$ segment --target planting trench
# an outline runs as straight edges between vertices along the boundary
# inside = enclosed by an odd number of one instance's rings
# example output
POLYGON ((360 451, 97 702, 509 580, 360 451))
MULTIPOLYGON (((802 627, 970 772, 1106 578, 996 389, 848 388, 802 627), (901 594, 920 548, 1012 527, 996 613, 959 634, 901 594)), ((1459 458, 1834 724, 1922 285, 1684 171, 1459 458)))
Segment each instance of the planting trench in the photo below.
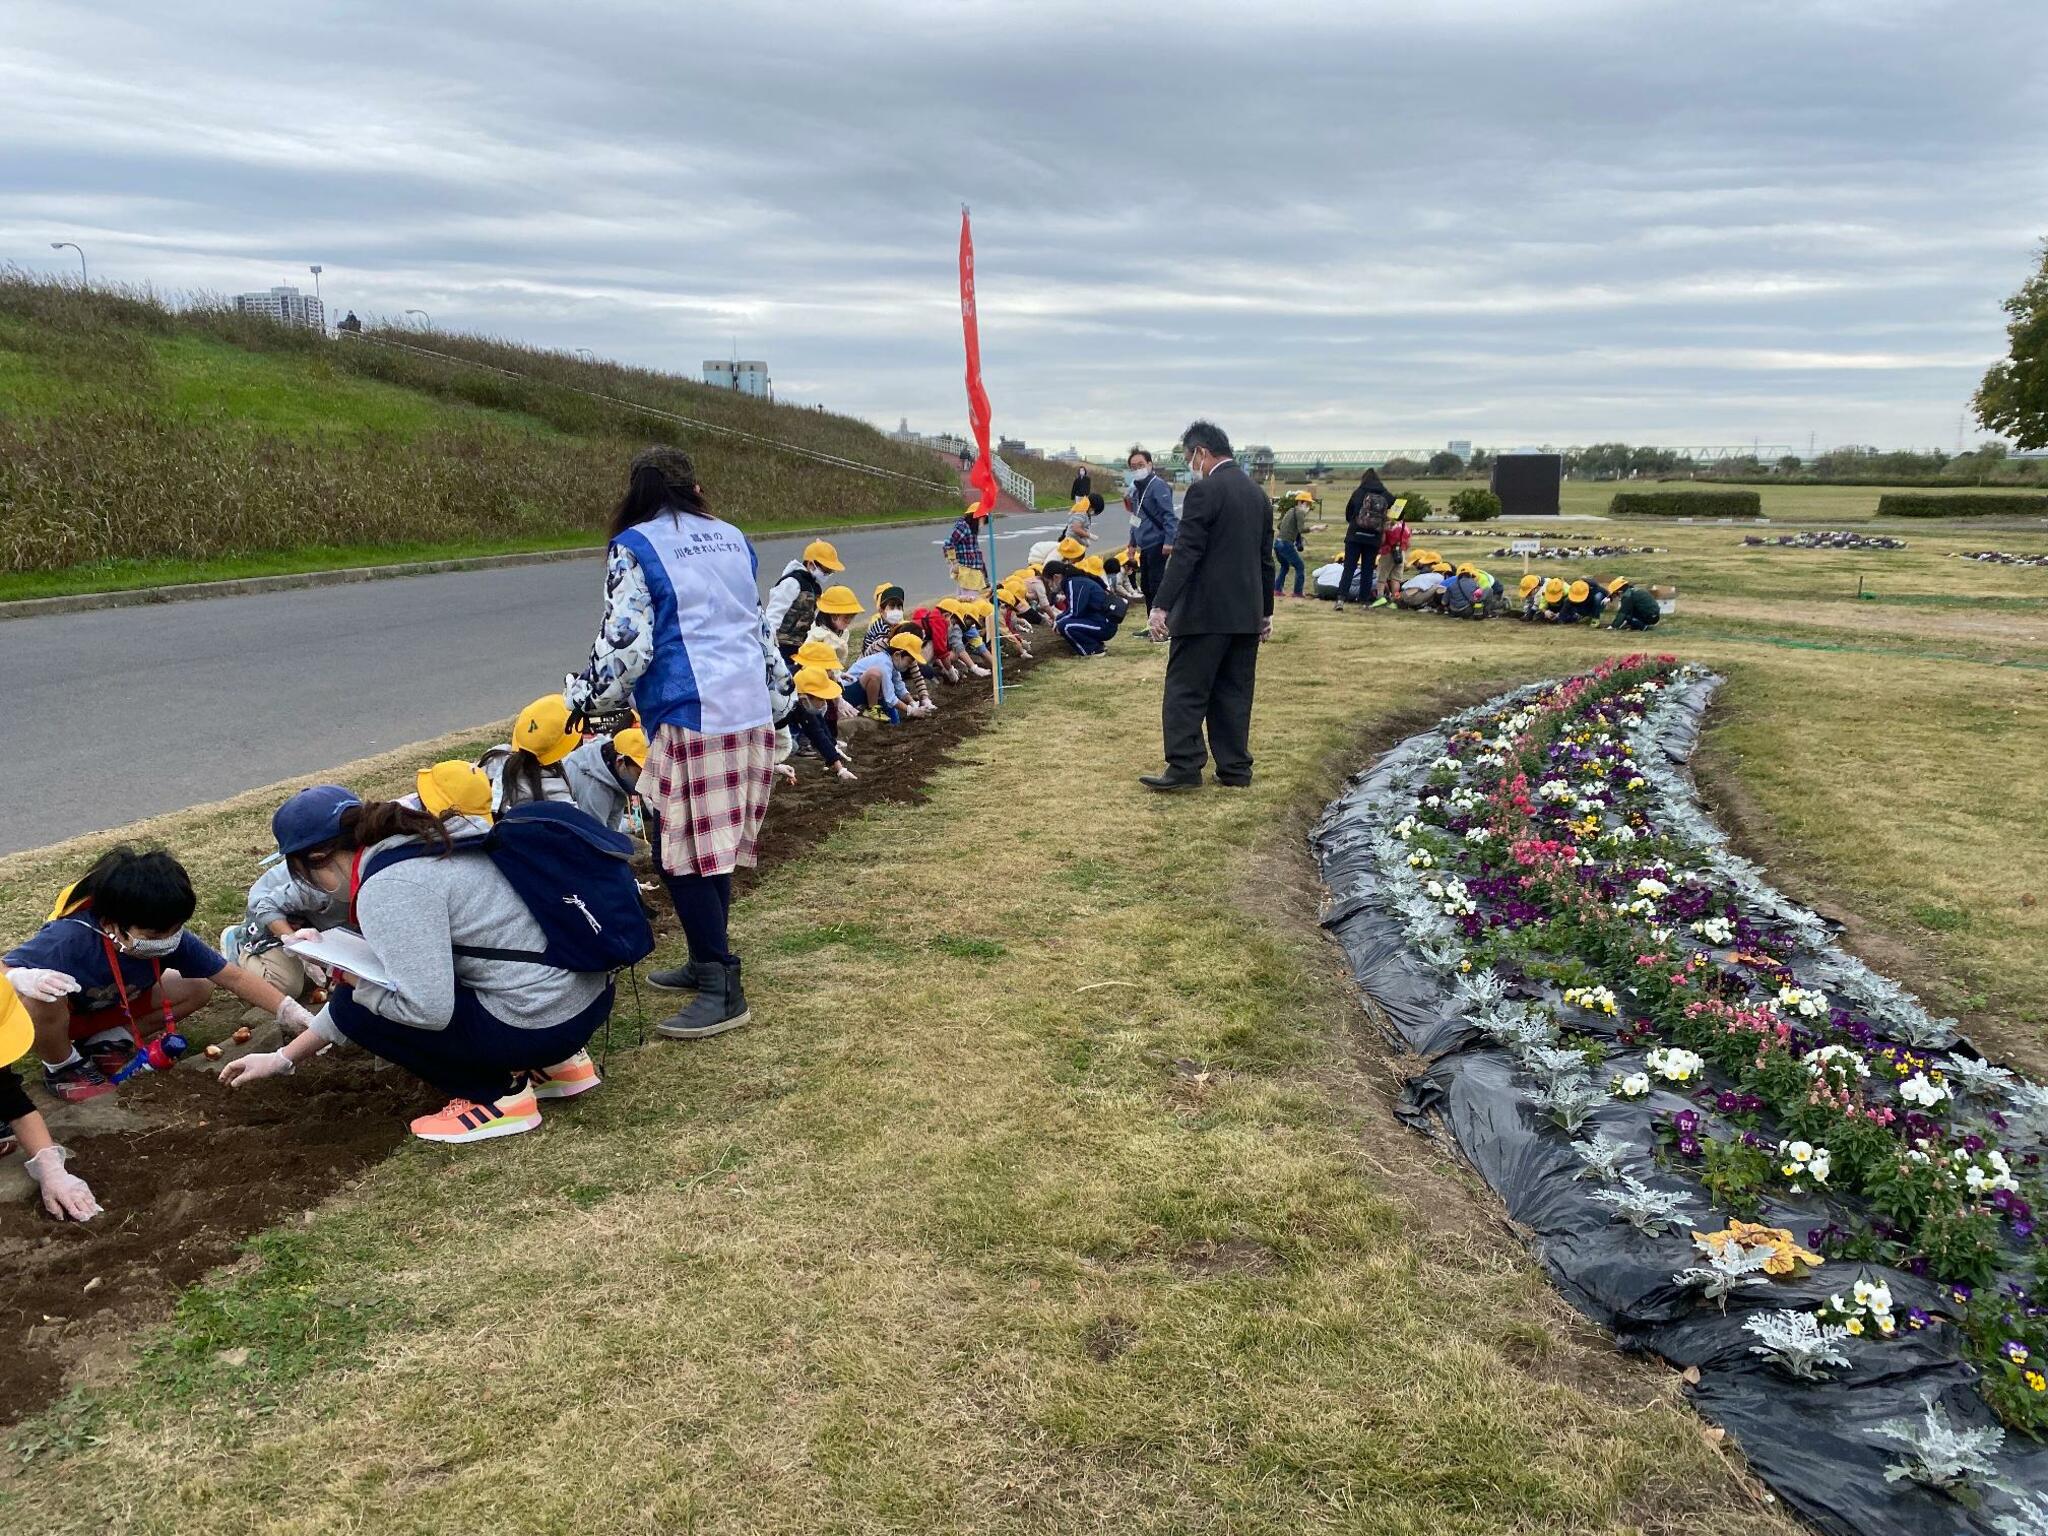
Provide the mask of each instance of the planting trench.
MULTIPOLYGON (((0 1169, 13 1177, 0 1192, 0 1427, 45 1407, 74 1382, 90 1379, 100 1362, 124 1357, 133 1332, 163 1319, 179 1290, 232 1259, 248 1237, 309 1210, 406 1140, 406 1121, 436 1106, 437 1095, 406 1073, 377 1067, 359 1051, 332 1059, 288 1092, 230 1091, 211 1079, 218 1065, 193 1054, 172 1074, 146 1074, 86 1105, 43 1108, 106 1209, 88 1225, 59 1224, 45 1216, 13 1158, 0 1169)), ((744 893, 774 866, 808 852, 836 826, 875 802, 914 802, 957 746, 988 726, 993 707, 985 684, 939 689, 940 713, 895 729, 856 723, 845 737, 860 780, 842 783, 813 760, 799 761, 800 785, 779 787, 764 827, 756 870, 741 871, 735 885, 744 893)), ((198 1040, 226 1036, 239 1005, 229 1002, 198 1016, 198 1040)), ((1049 643, 1032 662, 1006 662, 1006 677, 1019 680, 1047 662, 1049 643)), ((674 914, 657 898, 657 934, 674 934, 674 914)), ((631 1047, 631 1030, 615 1022, 613 1039, 631 1047)), ((621 986, 620 1013, 632 1007, 631 991, 621 986)), ((652 1015, 661 995, 643 991, 652 1015)))

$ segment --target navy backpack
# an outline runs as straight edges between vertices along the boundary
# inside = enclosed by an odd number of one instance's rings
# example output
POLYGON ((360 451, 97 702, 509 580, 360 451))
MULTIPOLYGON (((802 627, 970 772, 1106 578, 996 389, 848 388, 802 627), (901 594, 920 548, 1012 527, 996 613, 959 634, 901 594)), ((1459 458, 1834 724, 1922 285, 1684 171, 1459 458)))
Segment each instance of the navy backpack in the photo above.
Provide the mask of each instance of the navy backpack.
MULTIPOLYGON (((486 833, 454 839, 454 852, 482 852, 513 887, 544 934, 544 947, 536 952, 454 944, 455 954, 475 958, 543 964, 571 972, 606 973, 633 966, 653 952, 654 938, 630 863, 633 842, 572 804, 537 800, 504 811, 486 833)), ((363 883, 388 866, 441 852, 434 844, 414 843, 376 855, 362 872, 363 883)))

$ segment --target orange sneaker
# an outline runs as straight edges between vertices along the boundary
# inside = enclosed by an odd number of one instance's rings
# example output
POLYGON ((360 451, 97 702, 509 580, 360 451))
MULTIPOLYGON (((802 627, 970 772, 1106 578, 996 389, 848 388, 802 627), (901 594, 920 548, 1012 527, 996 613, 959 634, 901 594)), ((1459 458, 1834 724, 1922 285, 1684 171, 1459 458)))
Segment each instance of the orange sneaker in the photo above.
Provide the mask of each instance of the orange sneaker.
POLYGON ((449 1144, 474 1142, 521 1133, 539 1127, 541 1119, 533 1087, 527 1085, 492 1103, 478 1104, 459 1098, 451 1100, 441 1111, 415 1119, 409 1127, 414 1135, 425 1140, 449 1144))
POLYGON ((564 1062, 547 1068, 530 1070, 527 1077, 535 1099, 565 1099, 574 1097, 599 1086, 601 1081, 596 1068, 587 1051, 578 1051, 564 1062))

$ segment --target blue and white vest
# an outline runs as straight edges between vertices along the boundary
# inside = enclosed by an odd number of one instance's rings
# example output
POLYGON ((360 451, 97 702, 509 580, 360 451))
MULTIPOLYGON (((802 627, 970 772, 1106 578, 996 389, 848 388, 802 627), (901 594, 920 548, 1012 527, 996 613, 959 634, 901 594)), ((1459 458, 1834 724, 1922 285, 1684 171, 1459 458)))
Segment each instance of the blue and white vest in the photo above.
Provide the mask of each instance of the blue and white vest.
POLYGON ((615 541, 634 555, 646 579, 654 606, 654 653, 650 665, 633 686, 634 703, 650 736, 662 724, 706 734, 734 732, 773 723, 757 590, 758 557, 739 529, 716 518, 670 513, 625 531, 615 541))

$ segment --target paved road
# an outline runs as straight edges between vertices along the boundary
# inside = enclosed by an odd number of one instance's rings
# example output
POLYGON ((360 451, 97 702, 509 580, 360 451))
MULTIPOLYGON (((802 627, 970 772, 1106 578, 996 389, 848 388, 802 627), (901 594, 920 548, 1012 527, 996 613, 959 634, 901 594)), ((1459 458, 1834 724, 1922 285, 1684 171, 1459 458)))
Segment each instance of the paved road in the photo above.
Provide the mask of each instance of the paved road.
MULTIPOLYGON (((602 574, 596 556, 583 560, 0 622, 0 698, 6 701, 5 731, 0 731, 0 853, 13 852, 198 804, 509 715, 584 661, 601 606, 602 574)), ((944 582, 940 544, 950 523, 846 534, 835 541, 863 603, 880 580, 900 581, 914 594, 936 592, 944 582)), ((1019 562, 1025 545, 1056 530, 1049 515, 998 529, 1003 568, 1019 562)), ((764 586, 803 547, 801 539, 769 539, 759 545, 764 586)), ((1115 539, 1122 526, 1114 508, 1102 531, 1115 539)))

